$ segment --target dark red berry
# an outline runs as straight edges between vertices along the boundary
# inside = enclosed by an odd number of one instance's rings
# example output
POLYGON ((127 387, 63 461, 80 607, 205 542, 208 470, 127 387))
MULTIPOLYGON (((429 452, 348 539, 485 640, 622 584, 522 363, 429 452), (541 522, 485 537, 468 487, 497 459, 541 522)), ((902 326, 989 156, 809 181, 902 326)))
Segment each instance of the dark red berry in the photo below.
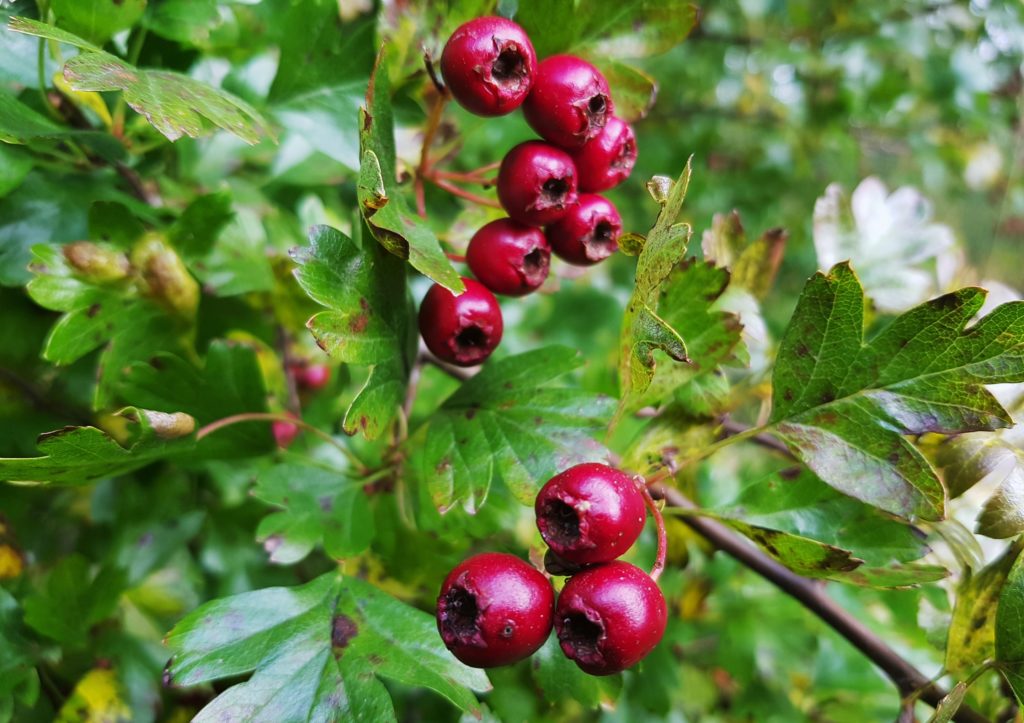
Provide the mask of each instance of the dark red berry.
POLYGON ((419 330, 429 350, 442 360, 460 366, 471 366, 482 363, 493 351, 501 340, 503 331, 503 320, 497 300, 491 292, 479 282, 472 279, 463 279, 466 287, 465 291, 457 296, 438 284, 433 285, 424 297, 419 313, 419 330))
POLYGON ((557 55, 546 58, 538 65, 536 78, 532 89, 523 106, 524 114, 529 125, 542 137, 552 143, 567 148, 578 148, 598 134, 613 114, 613 104, 606 79, 593 65, 575 56, 557 55))
POLYGON ((550 248, 543 232, 539 229, 506 218, 489 222, 478 230, 471 239, 466 254, 467 264, 478 280, 494 293, 522 297, 538 288, 548 276, 550 259, 550 248))
POLYGON ((584 671, 593 675, 611 675, 633 666, 653 650, 663 637, 667 621, 666 601, 657 584, 642 570, 628 563, 617 561, 585 570, 570 578, 558 597, 555 615, 555 627, 562 651, 584 671))
POLYGON ((571 563, 586 564, 609 562, 621 556, 634 544, 643 529, 646 515, 645 501, 632 478, 617 469, 599 463, 585 463, 570 468, 553 477, 542 487, 535 500, 536 522, 541 535, 550 548, 562 559, 571 563))
POLYGON ((551 632, 554 594, 551 584, 540 572, 516 556, 500 553, 483 553, 464 561, 452 570, 443 583, 437 603, 437 626, 445 645, 460 660, 467 665, 484 668, 510 664, 531 655, 545 642, 551 632))
MULTIPOLYGON (((272 422, 272 431, 276 444, 283 449, 289 447, 294 441, 300 432, 300 428, 296 423, 280 420, 276 420, 272 422)), ((288 416, 295 417, 292 413, 287 413, 288 416)))
POLYGON ((581 194, 577 205, 573 207, 558 221, 546 228, 546 235, 553 252, 562 259, 574 265, 587 266, 595 264, 605 259, 617 250, 622 228, 621 218, 614 205, 603 197, 595 194, 581 194))
POLYGON ((447 86, 456 100, 469 111, 482 116, 500 116, 511 112, 522 104, 530 91, 536 75, 537 61, 534 49, 525 31, 518 24, 500 17, 480 17, 463 24, 450 37, 441 55, 441 72, 447 86))
POLYGON ((296 364, 292 367, 292 373, 298 387, 303 390, 312 391, 316 391, 325 387, 329 382, 331 375, 331 368, 325 364, 309 364, 304 362, 296 364))
POLYGON ((577 179, 575 167, 569 155, 560 149, 540 141, 526 141, 512 148, 502 160, 497 180, 497 192, 501 204, 512 219, 528 225, 541 226, 558 221, 577 201, 577 179))
POLYGON ((614 187, 629 177, 635 164, 637 156, 636 140, 632 127, 617 117, 611 116, 601 132, 578 149, 570 152, 576 166, 580 190, 588 192, 600 192, 614 187))

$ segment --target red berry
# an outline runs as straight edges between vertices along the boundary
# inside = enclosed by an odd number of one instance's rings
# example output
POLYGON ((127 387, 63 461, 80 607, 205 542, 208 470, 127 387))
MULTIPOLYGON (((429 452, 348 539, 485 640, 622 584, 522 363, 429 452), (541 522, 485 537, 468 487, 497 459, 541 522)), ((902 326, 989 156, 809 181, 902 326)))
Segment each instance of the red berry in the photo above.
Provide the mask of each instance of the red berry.
POLYGON ((466 290, 457 296, 438 284, 433 285, 424 298, 419 311, 419 329, 426 345, 440 360, 461 366, 473 366, 486 360, 497 346, 501 339, 503 331, 503 320, 497 300, 489 290, 476 280, 463 278, 466 290))
POLYGON ((593 675, 611 675, 633 666, 653 650, 663 637, 667 621, 667 609, 664 597, 657 585, 644 571, 628 563, 617 561, 583 571, 570 578, 559 595, 555 615, 555 627, 562 651, 584 671, 593 675))
POLYGON ((563 218, 546 228, 547 238, 555 255, 574 265, 587 266, 595 264, 605 259, 617 250, 622 228, 621 218, 614 205, 606 199, 596 194, 581 194, 577 205, 571 208, 563 218))
MULTIPOLYGON (((276 420, 272 422, 272 431, 276 444, 283 449, 289 447, 294 441, 300 432, 300 428, 296 423, 284 421, 276 420)), ((294 416, 290 412, 287 416, 294 416)))
POLYGON ((526 33, 518 24, 500 17, 480 17, 463 24, 450 37, 441 55, 441 71, 446 84, 456 100, 469 111, 482 116, 500 116, 511 112, 522 104, 530 90, 536 76, 537 60, 534 49, 526 33))
POLYGON ((460 661, 471 666, 484 668, 510 664, 531 655, 545 642, 551 632, 554 593, 550 583, 540 572, 516 556, 500 553, 483 553, 464 561, 452 570, 443 583, 437 603, 437 626, 445 645, 460 661))
POLYGON ((516 296, 523 296, 537 289, 548 276, 550 259, 550 248, 543 232, 539 229, 506 218, 489 222, 478 230, 472 238, 467 249, 466 258, 469 267, 478 280, 494 293, 516 296))
POLYGON ((599 134, 571 154, 577 169, 580 191, 597 192, 607 190, 617 185, 630 176, 636 161, 637 151, 635 136, 631 126, 613 115, 607 121, 605 126, 599 134))
POLYGON ((531 127, 542 137, 552 143, 567 148, 578 148, 599 133, 613 113, 613 104, 606 79, 593 65, 575 56, 557 55, 546 58, 539 64, 533 87, 523 106, 525 118, 531 127))
POLYGON ((560 149, 540 141, 526 141, 512 148, 502 160, 497 180, 498 197, 503 207, 512 219, 528 225, 541 226, 558 221, 577 201, 577 179, 575 167, 569 155, 560 149))
POLYGON ((646 514, 645 502, 633 479, 617 469, 599 463, 585 463, 570 468, 553 477, 542 487, 535 500, 536 521, 542 537, 557 556, 571 563, 586 564, 609 562, 621 556, 632 546, 643 530, 646 514))
POLYGON ((293 374, 297 385, 304 390, 315 391, 324 388, 329 382, 331 375, 331 368, 325 364, 302 364, 296 366, 293 370, 293 374))

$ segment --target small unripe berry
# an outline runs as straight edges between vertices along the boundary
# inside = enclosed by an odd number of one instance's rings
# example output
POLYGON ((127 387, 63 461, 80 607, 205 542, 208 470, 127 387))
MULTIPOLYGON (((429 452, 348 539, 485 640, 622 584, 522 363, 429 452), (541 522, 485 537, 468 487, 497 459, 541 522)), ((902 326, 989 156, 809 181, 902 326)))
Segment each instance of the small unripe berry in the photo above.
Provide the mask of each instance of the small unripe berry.
POLYGON ((574 265, 589 266, 604 260, 618 249, 618 242, 622 229, 621 217, 613 204, 601 196, 594 194, 581 194, 577 205, 573 207, 559 220, 545 229, 547 238, 553 252, 562 259, 574 265))
POLYGON ((461 661, 470 666, 486 668, 510 664, 531 655, 544 643, 551 631, 554 594, 551 584, 541 573, 519 558, 504 553, 483 553, 464 561, 451 571, 442 585, 437 603, 437 625, 444 644, 461 661))
POLYGON ((541 226, 552 223, 563 217, 577 202, 577 178, 574 164, 567 153, 549 144, 538 141, 526 141, 512 148, 502 160, 497 180, 498 197, 504 209, 512 219, 528 225, 541 226))
POLYGON ((593 65, 575 56, 557 55, 546 58, 538 65, 536 78, 532 89, 523 106, 524 114, 529 125, 545 140, 565 148, 578 148, 598 134, 613 114, 613 104, 606 79, 593 65))
POLYGON ((550 259, 550 248, 543 232, 539 229, 506 218, 489 222, 475 233, 468 246, 466 256, 467 264, 478 280, 494 293, 515 296, 523 296, 538 288, 548 276, 550 259))
POLYGON ((628 563, 617 561, 585 570, 571 577, 559 595, 555 615, 555 627, 562 651, 584 671, 593 675, 611 675, 633 666, 653 650, 663 637, 667 622, 667 606, 663 595, 655 582, 642 570, 628 563))
POLYGON ((489 290, 476 280, 464 278, 465 291, 457 296, 438 284, 433 285, 424 297, 419 313, 419 328, 427 348, 443 361, 460 366, 473 366, 486 360, 497 346, 501 339, 503 331, 503 321, 498 301, 489 290))
POLYGON ((609 118, 601 132, 578 149, 572 151, 571 155, 577 168, 580 190, 588 192, 600 192, 614 187, 630 176, 636 161, 637 153, 635 135, 631 126, 615 116, 609 118))
POLYGON ((537 61, 534 49, 525 31, 517 24, 501 17, 481 17, 470 21, 457 28, 447 42, 441 57, 441 72, 447 86, 457 102, 471 112, 483 116, 497 116, 509 113, 521 105, 532 87, 536 73, 537 61))
POLYGON ((543 539, 557 556, 570 563, 587 564, 610 562, 625 553, 635 542, 643 530, 646 516, 645 500, 632 478, 619 470, 599 463, 585 463, 570 468, 553 477, 542 488, 534 501, 537 525, 543 539))

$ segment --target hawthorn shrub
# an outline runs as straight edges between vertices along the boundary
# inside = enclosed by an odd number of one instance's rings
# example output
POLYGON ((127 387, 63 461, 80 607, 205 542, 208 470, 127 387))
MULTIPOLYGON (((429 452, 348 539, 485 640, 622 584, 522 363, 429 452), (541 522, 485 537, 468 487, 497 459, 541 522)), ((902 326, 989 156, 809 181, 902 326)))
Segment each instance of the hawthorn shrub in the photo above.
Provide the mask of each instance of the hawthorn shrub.
POLYGON ((379 3, 326 0, 15 0, 0 7, 0 602, 0 721, 574 720, 1015 720, 1024 690, 1024 444, 1015 422, 1024 412, 1024 302, 1020 301, 1019 224, 1024 212, 1019 163, 1022 10, 1013 4, 795 2, 782 7, 726 2, 704 9, 677 0, 483 0, 379 3))

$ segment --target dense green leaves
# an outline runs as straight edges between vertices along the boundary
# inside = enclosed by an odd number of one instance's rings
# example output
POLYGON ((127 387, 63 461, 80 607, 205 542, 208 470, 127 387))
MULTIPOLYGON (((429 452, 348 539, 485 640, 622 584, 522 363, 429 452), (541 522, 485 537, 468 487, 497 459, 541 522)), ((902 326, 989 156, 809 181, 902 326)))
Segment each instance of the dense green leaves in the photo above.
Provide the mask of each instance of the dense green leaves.
POLYGON ((83 51, 67 61, 64 67, 64 77, 76 91, 122 91, 127 104, 141 114, 163 135, 173 141, 184 136, 197 137, 205 132, 204 119, 252 144, 257 143, 264 134, 273 137, 271 129, 256 110, 237 97, 181 74, 157 70, 142 70, 71 34, 32 20, 17 17, 8 24, 11 30, 74 45, 83 51))
POLYGON ((81 556, 73 555, 62 560, 49 573, 44 584, 37 592, 25 599, 25 623, 46 636, 71 647, 83 646, 90 628, 113 613, 124 583, 121 573, 114 568, 106 567, 95 573, 90 570, 88 561, 81 556))
POLYGON ((167 678, 175 686, 188 686, 252 672, 250 680, 229 688, 199 713, 197 721, 257 719, 268 720, 361 719, 378 721, 397 720, 389 693, 379 678, 433 689, 469 713, 479 713, 479 705, 470 691, 485 691, 490 687, 484 673, 461 666, 445 649, 437 635, 433 617, 404 604, 358 578, 329 573, 296 588, 270 588, 210 602, 186 617, 168 635, 167 644, 174 653, 167 678))
POLYGON ((370 377, 349 408, 344 421, 344 429, 350 435, 360 430, 370 439, 378 437, 397 412, 402 401, 406 382, 416 349, 416 334, 408 292, 404 290, 404 265, 364 237, 362 246, 335 229, 320 225, 310 231, 310 248, 296 250, 294 257, 299 266, 295 273, 300 285, 313 300, 329 309, 313 316, 307 324, 319 346, 334 358, 347 363, 371 366, 370 377))
POLYGON ((530 505, 541 485, 554 474, 574 464, 603 458, 606 450, 589 436, 604 427, 613 403, 609 399, 572 388, 546 387, 547 383, 582 365, 585 361, 573 350, 563 347, 547 347, 490 363, 453 393, 410 440, 409 471, 428 487, 435 505, 446 510, 459 504, 472 513, 483 504, 494 481, 500 478, 520 501, 530 505))
MULTIPOLYGON (((1018 700, 1024 700, 1024 558, 1017 556, 999 593, 998 606, 995 615, 995 655, 1001 671, 1014 692, 1018 700)), ((987 624, 987 619, 982 621, 987 624)))
POLYGON ((821 478, 839 490, 901 516, 937 519, 943 514, 944 494, 937 476, 925 459, 902 435, 930 432, 956 433, 1004 427, 1011 419, 983 384, 1024 380, 1024 304, 1006 304, 965 330, 966 325, 981 307, 985 291, 970 288, 940 297, 903 314, 865 345, 863 341, 864 296, 859 282, 848 264, 839 264, 828 275, 816 274, 808 283, 782 341, 773 379, 773 408, 771 420, 780 435, 821 478))
POLYGON ((445 256, 437 238, 427 225, 413 217, 397 183, 394 130, 389 81, 379 58, 366 93, 366 103, 359 116, 360 169, 357 189, 361 212, 374 236, 388 251, 402 259, 407 259, 413 267, 436 282, 455 292, 463 292, 463 285, 454 268, 445 256))

